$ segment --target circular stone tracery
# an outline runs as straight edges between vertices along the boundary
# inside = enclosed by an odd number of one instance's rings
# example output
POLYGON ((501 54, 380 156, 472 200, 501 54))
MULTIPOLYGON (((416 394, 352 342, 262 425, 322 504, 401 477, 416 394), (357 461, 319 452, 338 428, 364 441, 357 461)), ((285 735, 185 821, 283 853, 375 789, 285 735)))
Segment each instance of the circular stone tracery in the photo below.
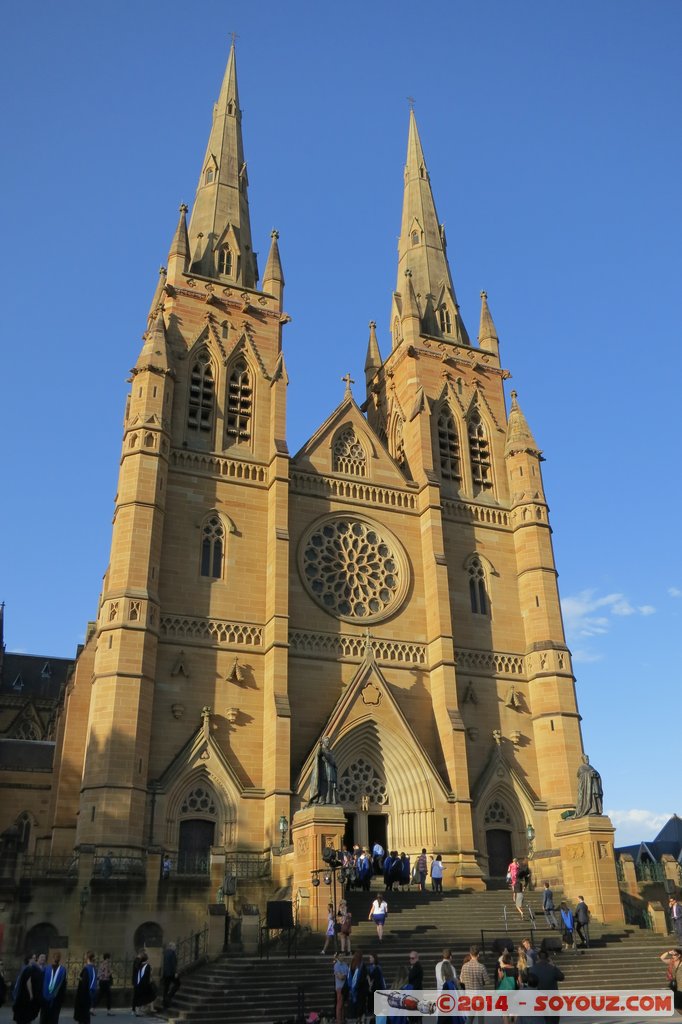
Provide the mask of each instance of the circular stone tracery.
POLYGON ((300 565, 302 578, 310 595, 331 615, 350 621, 375 621, 395 612, 405 596, 408 578, 407 562, 396 539, 389 535, 387 531, 359 518, 340 515, 327 518, 313 527, 303 539, 300 550, 300 565))

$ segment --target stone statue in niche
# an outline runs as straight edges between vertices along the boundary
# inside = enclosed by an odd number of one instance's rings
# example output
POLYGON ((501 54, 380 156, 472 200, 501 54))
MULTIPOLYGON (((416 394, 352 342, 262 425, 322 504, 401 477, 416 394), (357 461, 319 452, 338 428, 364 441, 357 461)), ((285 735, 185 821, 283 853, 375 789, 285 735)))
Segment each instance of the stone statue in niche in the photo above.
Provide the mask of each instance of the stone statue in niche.
POLYGON ((314 763, 310 781, 309 804, 337 804, 337 792, 338 776, 336 760, 331 748, 330 737, 324 736, 320 742, 314 763))
POLYGON ((583 755, 581 764, 577 773, 578 787, 575 817, 579 818, 585 816, 603 814, 603 792, 601 776, 589 762, 587 755, 583 755))

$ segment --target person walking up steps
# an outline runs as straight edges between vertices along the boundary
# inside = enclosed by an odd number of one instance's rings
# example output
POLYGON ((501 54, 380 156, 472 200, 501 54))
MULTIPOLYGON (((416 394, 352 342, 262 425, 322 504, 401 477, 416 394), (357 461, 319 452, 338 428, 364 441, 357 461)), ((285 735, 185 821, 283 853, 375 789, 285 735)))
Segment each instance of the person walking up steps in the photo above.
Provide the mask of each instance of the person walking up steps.
POLYGON ((380 943, 383 939, 383 931, 387 914, 388 914, 388 907, 386 902, 382 897, 377 897, 373 902, 368 916, 368 920, 373 920, 376 926, 377 936, 380 943))
POLYGON ((546 921, 551 929, 557 929, 558 925, 555 913, 555 909, 553 897, 553 892, 548 881, 544 882, 543 901, 543 910, 546 921))
POLYGON ((335 952, 336 952, 336 922, 334 912, 333 904, 329 902, 327 910, 327 924, 325 934, 325 942, 320 954, 323 955, 327 953, 330 943, 332 944, 335 952))

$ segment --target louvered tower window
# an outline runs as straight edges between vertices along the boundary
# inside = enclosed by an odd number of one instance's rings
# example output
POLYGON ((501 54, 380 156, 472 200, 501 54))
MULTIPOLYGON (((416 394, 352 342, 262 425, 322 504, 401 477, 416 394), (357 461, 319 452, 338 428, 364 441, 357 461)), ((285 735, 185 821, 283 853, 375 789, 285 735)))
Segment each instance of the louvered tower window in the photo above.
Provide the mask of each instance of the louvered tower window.
POLYGON ((489 444, 486 435, 485 428, 478 412, 474 411, 469 419, 468 425, 469 447, 474 493, 478 493, 492 489, 492 479, 489 444))
POLYGON ((230 373, 228 385, 227 420, 226 434, 229 443, 237 443, 251 440, 251 426, 253 399, 253 392, 248 365, 244 359, 239 359, 233 366, 230 373))
POLYGON ((229 246, 222 246, 218 251, 218 273, 223 275, 230 276, 233 271, 233 255, 229 246))
POLYGON ((208 352, 200 353, 193 365, 190 376, 190 385, 188 419, 188 425, 190 429, 206 433, 212 430, 215 395, 215 387, 212 364, 208 352))
POLYGON ((440 326, 442 334, 451 334, 451 318, 449 309, 444 305, 442 305, 439 310, 440 326))
POLYGON ((444 480, 461 481, 461 464, 459 438, 457 428, 453 416, 449 409, 443 409, 440 413, 438 420, 438 439, 441 475, 444 480))
POLYGON ((202 530, 201 565, 201 576, 212 578, 221 578, 222 574, 224 539, 224 529, 220 519, 217 515, 211 515, 204 524, 202 530))

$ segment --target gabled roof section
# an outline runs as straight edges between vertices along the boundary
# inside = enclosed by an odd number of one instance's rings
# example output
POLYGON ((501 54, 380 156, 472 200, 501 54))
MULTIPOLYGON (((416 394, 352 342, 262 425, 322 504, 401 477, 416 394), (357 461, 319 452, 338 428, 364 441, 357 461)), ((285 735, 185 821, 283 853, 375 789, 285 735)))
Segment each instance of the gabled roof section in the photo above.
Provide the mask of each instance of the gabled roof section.
POLYGON ((342 401, 316 432, 301 448, 292 459, 292 468, 313 471, 326 475, 332 474, 332 461, 331 444, 336 433, 345 423, 353 426, 360 441, 365 448, 368 467, 368 475, 366 479, 376 482, 377 473, 381 473, 381 483, 391 486, 405 487, 405 476, 386 450, 381 440, 362 414, 351 393, 348 390, 342 401))
POLYGON ((28 655, 8 652, 4 654, 0 683, 0 691, 5 693, 20 692, 24 696, 29 696, 57 700, 74 668, 75 662, 71 659, 28 655), (13 691, 13 685, 18 676, 22 679, 23 687, 22 691, 13 691), (45 670, 45 665, 49 665, 49 674, 45 670))
POLYGON ((677 843, 682 849, 682 818, 675 814, 673 814, 654 839, 654 842, 670 842, 677 843))
POLYGON ((499 743, 493 743, 488 759, 482 770, 473 785, 471 791, 472 799, 475 805, 497 786, 499 780, 511 783, 517 796, 526 801, 529 807, 535 807, 538 803, 537 797, 524 778, 510 762, 506 759, 499 743))
POLYGON ((352 737, 370 725, 374 726, 385 745, 384 756, 387 766, 393 758, 393 772, 408 773, 412 778, 415 789, 429 790, 437 786, 446 798, 451 796, 441 776, 417 737, 376 662, 372 648, 371 637, 367 635, 365 656, 354 677, 342 692, 323 729, 303 765, 295 786, 297 791, 304 793, 307 787, 320 740, 326 735, 330 738, 332 748, 337 755, 352 748, 352 737))
POLYGON ((221 748, 215 741, 211 728, 211 715, 209 709, 202 711, 202 722, 188 740, 167 765, 158 780, 158 787, 161 792, 168 792, 182 777, 190 775, 194 769, 203 768, 208 774, 213 776, 240 794, 249 786, 241 779, 221 748))

